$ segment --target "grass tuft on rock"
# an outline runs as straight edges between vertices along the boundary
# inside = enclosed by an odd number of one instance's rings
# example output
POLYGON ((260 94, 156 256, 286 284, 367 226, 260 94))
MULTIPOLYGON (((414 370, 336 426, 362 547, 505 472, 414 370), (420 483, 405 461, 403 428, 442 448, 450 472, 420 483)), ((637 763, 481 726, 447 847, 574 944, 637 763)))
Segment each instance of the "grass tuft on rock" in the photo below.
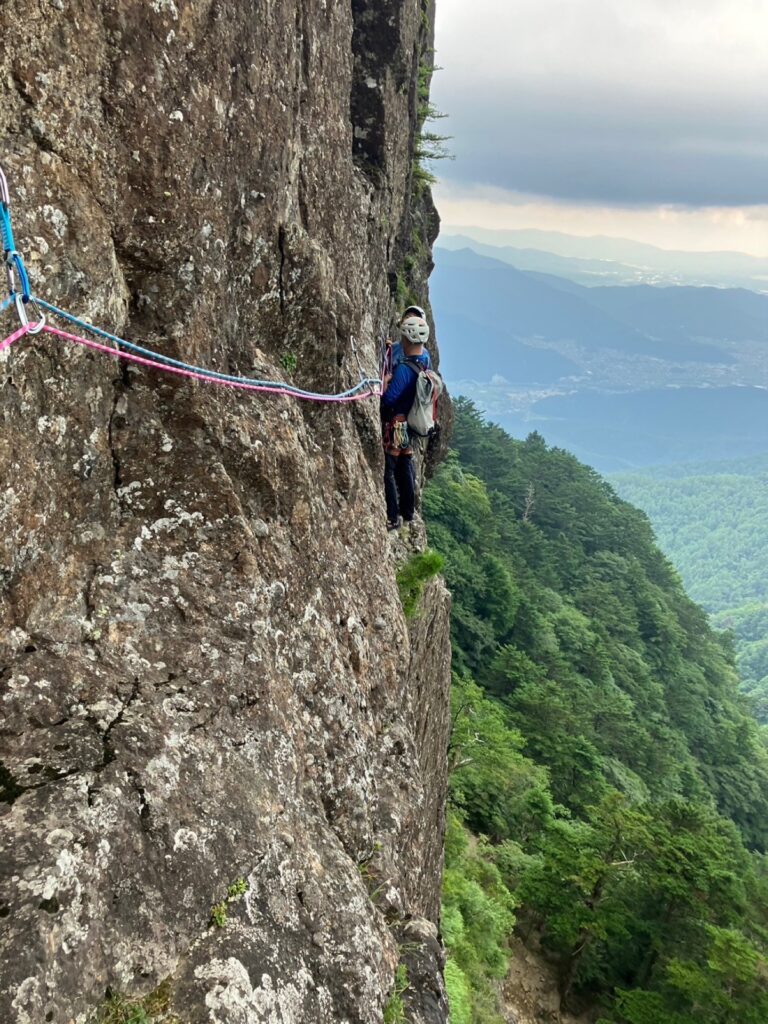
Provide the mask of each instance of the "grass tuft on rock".
POLYGON ((405 1024, 406 1020, 405 1009, 405 1004, 402 997, 409 986, 409 980, 406 965, 401 963, 396 970, 392 992, 384 1007, 383 1014, 383 1024, 405 1024))
POLYGON ((440 572, 443 566, 443 557, 435 551, 428 550, 422 553, 415 554, 401 567, 397 574, 397 582, 405 616, 410 619, 415 615, 420 597, 425 583, 440 572))

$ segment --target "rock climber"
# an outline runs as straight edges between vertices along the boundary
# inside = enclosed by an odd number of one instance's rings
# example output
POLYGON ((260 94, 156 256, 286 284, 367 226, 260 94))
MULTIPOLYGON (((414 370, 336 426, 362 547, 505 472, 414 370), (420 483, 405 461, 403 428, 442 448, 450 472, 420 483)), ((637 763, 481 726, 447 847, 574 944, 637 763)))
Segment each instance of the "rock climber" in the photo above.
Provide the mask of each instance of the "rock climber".
POLYGON ((383 379, 383 392, 381 400, 381 413, 385 454, 385 469, 384 482, 387 511, 387 530, 396 530, 405 522, 412 523, 415 510, 415 480, 411 442, 408 428, 407 417, 415 398, 418 375, 416 368, 429 369, 429 357, 423 346, 429 338, 429 328, 425 318, 407 310, 400 323, 402 359, 383 379))

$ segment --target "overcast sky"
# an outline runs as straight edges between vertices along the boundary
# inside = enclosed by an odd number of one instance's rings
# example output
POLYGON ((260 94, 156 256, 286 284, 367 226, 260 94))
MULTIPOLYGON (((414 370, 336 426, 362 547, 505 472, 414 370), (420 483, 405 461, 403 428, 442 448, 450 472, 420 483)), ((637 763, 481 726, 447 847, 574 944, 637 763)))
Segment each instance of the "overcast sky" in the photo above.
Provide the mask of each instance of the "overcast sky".
POLYGON ((444 183, 436 192, 445 223, 483 222, 483 226, 558 227, 578 233, 630 234, 642 240, 690 248, 740 248, 768 256, 768 0, 437 0, 437 63, 443 67, 433 82, 433 101, 451 117, 438 125, 453 135, 454 162, 435 165, 444 183))

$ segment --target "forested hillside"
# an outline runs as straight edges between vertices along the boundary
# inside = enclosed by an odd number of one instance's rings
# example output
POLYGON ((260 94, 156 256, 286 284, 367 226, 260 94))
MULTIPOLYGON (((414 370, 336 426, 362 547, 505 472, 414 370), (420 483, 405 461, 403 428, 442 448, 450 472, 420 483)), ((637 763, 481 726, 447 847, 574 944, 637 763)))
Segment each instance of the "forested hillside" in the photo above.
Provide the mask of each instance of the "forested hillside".
POLYGON ((625 503, 592 471, 535 435, 520 443, 484 421, 470 403, 458 403, 453 455, 426 491, 424 504, 432 546, 441 552, 454 601, 453 632, 455 668, 452 742, 452 812, 448 834, 443 923, 450 956, 447 971, 454 1024, 501 1022, 496 983, 506 971, 506 941, 514 926, 529 944, 540 946, 557 968, 563 1007, 589 1012, 607 1024, 762 1024, 768 1017, 768 889, 762 853, 768 840, 768 759, 756 725, 742 703, 729 646, 709 628, 706 614, 687 597, 676 573, 657 548, 646 516, 625 503))
POLYGON ((616 476, 614 483, 620 494, 643 509, 649 515, 661 547, 679 569, 690 595, 712 614, 716 627, 733 631, 743 689, 753 700, 757 719, 768 723, 768 511, 768 476, 765 457, 745 463, 697 465, 676 471, 657 470, 653 478, 640 474, 616 476))

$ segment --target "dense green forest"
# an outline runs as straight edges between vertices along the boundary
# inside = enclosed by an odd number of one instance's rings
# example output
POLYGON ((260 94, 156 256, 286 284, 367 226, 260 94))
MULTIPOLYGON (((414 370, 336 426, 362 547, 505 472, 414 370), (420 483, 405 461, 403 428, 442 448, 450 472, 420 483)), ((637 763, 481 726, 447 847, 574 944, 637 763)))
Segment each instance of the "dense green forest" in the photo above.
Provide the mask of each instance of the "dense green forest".
POLYGON ((506 971, 511 930, 541 949, 556 967, 563 1006, 592 1012, 603 1024, 763 1024, 768 1018, 768 886, 763 854, 768 840, 768 758, 758 727, 743 705, 728 641, 711 630, 705 613, 686 596, 676 572, 657 548, 646 516, 617 497, 610 486, 564 451, 549 448, 536 433, 521 443, 483 420, 470 402, 458 401, 452 454, 424 493, 424 508, 431 545, 442 554, 453 599, 454 678, 450 812, 446 846, 443 929, 450 956, 446 972, 454 1024, 501 1024, 497 984, 506 971))
POLYGON ((704 465, 657 470, 650 479, 645 473, 617 476, 611 480, 621 496, 642 508, 649 515, 660 545, 679 570, 690 595, 710 612, 716 627, 733 631, 743 690, 753 699, 756 716, 768 723, 768 528, 768 475, 765 457, 746 463, 704 465))

